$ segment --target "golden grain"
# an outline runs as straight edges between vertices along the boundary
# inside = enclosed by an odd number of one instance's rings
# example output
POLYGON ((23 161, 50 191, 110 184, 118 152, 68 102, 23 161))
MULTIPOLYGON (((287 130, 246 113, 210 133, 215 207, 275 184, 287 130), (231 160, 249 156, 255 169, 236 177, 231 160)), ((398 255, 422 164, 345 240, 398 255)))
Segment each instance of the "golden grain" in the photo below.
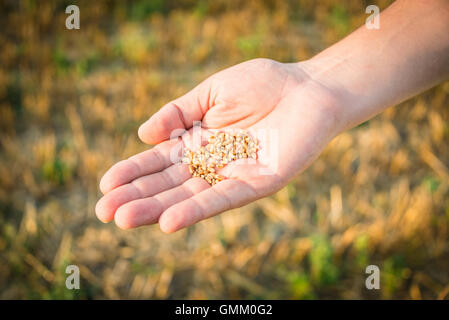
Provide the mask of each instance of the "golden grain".
POLYGON ((236 133, 223 132, 219 132, 215 135, 211 135, 208 140, 208 144, 199 148, 196 152, 186 148, 183 157, 182 162, 189 165, 189 170, 193 177, 200 177, 207 181, 209 184, 213 185, 225 179, 225 177, 216 173, 216 168, 222 168, 227 164, 235 160, 248 158, 257 159, 258 142, 245 130, 241 130, 236 133))

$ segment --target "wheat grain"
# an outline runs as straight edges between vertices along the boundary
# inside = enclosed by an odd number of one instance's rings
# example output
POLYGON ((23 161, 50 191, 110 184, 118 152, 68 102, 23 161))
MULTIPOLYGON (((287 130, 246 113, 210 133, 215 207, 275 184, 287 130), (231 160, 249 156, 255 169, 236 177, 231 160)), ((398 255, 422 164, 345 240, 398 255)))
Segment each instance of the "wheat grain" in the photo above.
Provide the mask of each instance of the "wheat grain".
POLYGON ((257 141, 245 130, 231 133, 221 131, 209 137, 207 145, 200 147, 196 152, 186 148, 183 155, 182 162, 189 165, 189 171, 193 177, 200 177, 207 181, 209 184, 213 185, 225 179, 225 177, 216 173, 216 168, 222 168, 229 163, 236 160, 248 158, 257 159, 257 151, 259 148, 257 141))

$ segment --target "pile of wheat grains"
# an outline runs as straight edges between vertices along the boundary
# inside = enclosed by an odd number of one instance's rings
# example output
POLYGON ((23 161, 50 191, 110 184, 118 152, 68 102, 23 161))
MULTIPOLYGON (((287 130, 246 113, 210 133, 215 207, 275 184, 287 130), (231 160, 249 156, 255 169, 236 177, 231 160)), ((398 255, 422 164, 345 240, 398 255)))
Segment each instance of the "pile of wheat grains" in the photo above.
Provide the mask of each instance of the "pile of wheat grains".
POLYGON ((182 162, 189 165, 189 170, 193 177, 200 177, 207 181, 211 186, 226 178, 216 172, 217 168, 222 168, 232 161, 247 158, 257 159, 257 151, 259 148, 257 141, 252 137, 250 133, 245 130, 230 132, 224 132, 220 131, 209 137, 207 145, 201 147, 195 151, 185 148, 182 162))

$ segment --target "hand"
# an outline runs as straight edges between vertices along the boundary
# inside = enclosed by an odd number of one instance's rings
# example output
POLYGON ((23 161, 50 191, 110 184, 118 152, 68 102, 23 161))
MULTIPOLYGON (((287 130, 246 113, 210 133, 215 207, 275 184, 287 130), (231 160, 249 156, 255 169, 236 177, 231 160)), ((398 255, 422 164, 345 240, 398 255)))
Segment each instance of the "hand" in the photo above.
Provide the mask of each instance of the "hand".
POLYGON ((100 183, 100 189, 106 195, 97 202, 96 211, 98 218, 104 222, 114 220, 119 227, 126 229, 159 222, 160 228, 165 232, 173 232, 227 210, 241 206, 275 192, 284 186, 294 176, 306 168, 319 154, 324 147, 339 131, 338 104, 334 94, 307 72, 307 63, 284 64, 266 59, 256 59, 237 65, 213 75, 188 93, 163 107, 139 128, 139 136, 144 142, 157 145, 153 148, 116 164, 105 174, 100 183), (170 151, 179 141, 169 137, 174 129, 190 129, 195 121, 200 121, 205 129, 243 128, 256 134, 262 130, 274 133, 273 138, 259 141, 262 149, 256 164, 233 163, 223 168, 222 174, 228 178, 211 187, 207 182, 200 178, 192 178, 186 164, 170 162, 170 151), (272 173, 264 176, 260 171, 269 167, 272 173))

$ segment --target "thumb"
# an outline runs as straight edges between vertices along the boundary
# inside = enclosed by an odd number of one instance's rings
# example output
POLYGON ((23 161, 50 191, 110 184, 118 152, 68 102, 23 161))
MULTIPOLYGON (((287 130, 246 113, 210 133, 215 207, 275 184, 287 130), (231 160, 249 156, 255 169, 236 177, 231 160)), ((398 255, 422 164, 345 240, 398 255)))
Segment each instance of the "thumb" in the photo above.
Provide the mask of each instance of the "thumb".
POLYGON ((194 121, 201 121, 209 107, 210 89, 210 80, 207 79, 186 94, 170 102, 164 106, 149 119, 141 125, 138 131, 139 138, 144 142, 148 144, 154 144, 159 143, 170 138, 170 134, 176 129, 183 129, 187 130, 193 126, 194 121))

